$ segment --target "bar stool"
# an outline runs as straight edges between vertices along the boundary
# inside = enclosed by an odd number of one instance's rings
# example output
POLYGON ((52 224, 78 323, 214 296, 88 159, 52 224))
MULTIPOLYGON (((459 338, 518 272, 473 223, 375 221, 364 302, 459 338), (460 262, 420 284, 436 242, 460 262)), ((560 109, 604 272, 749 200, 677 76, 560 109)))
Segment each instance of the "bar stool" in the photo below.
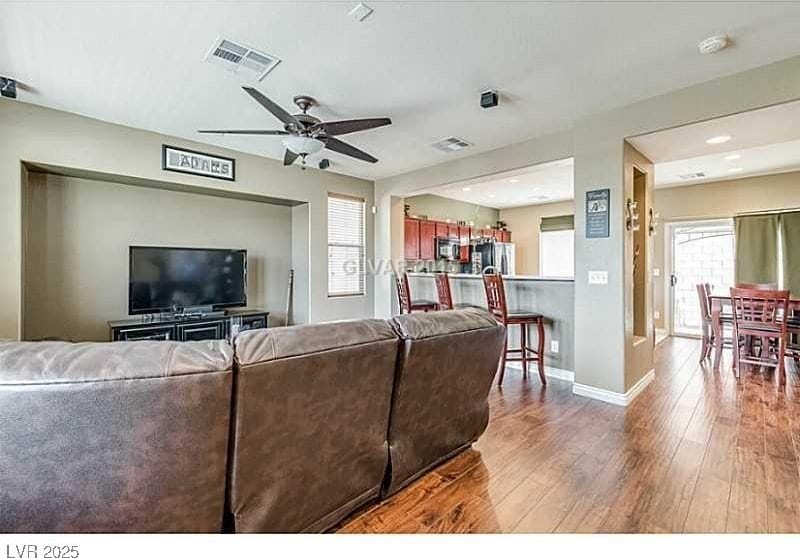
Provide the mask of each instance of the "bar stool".
POLYGON ((437 309, 437 303, 432 301, 422 300, 412 301, 409 286, 408 276, 406 272, 403 272, 402 275, 395 273, 395 279, 400 309, 400 314, 407 313, 411 313, 414 311, 422 311, 426 312, 437 309))
POLYGON ((506 361, 518 361, 522 362, 523 377, 527 377, 527 363, 532 362, 538 363, 538 371, 542 385, 547 385, 544 369, 544 353, 545 341, 544 318, 541 314, 523 310, 508 311, 503 280, 500 274, 485 274, 483 278, 488 308, 497 321, 506 326, 506 339, 500 363, 500 372, 497 385, 502 385, 506 361), (508 328, 512 325, 520 325, 521 331, 521 337, 520 348, 508 348, 508 328), (538 331, 538 349, 534 350, 527 346, 527 327, 531 324, 536 324, 538 331), (519 357, 507 356, 519 353, 519 357))
POLYGON ((438 299, 438 310, 451 310, 454 308, 450 286, 449 277, 447 273, 437 273, 435 276, 435 280, 438 299))

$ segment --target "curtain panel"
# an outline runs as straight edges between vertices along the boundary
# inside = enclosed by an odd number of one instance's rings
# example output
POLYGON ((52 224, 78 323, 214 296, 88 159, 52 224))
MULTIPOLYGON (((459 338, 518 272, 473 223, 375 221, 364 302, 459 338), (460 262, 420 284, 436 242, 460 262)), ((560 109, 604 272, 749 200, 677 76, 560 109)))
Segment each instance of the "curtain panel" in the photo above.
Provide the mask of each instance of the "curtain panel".
POLYGON ((734 218, 735 241, 736 245, 735 278, 735 283, 778 283, 778 238, 781 216, 776 215, 762 215, 740 216, 734 218))
POLYGON ((791 291, 794 298, 800 296, 800 211, 796 212, 788 212, 781 215, 781 234, 782 244, 783 274, 783 288, 791 291))

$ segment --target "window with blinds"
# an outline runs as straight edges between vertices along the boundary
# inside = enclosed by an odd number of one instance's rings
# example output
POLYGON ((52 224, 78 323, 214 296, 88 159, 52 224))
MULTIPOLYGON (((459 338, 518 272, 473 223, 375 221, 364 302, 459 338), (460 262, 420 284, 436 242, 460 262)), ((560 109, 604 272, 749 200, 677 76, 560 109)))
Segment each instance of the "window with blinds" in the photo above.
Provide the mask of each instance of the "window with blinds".
POLYGON ((328 295, 332 297, 341 296, 353 296, 365 294, 365 203, 364 199, 329 193, 328 200, 328 295))

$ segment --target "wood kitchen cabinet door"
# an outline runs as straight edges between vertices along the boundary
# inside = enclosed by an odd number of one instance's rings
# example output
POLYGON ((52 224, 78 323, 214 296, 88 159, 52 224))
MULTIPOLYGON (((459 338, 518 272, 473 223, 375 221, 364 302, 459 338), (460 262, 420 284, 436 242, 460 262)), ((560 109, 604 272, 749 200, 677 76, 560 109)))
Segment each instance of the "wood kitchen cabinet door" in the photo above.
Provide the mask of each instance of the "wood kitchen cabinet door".
POLYGON ((469 254, 471 231, 470 227, 458 226, 458 235, 460 247, 459 258, 460 262, 469 262, 469 254))
POLYGON ((447 223, 437 222, 435 224, 435 234, 436 238, 448 238, 448 227, 447 223))
POLYGON ((502 233, 502 242, 506 243, 510 243, 511 241, 511 231, 501 231, 502 233))
POLYGON ((419 222, 419 258, 422 260, 431 260, 435 259, 436 229, 436 223, 432 221, 427 221, 423 220, 419 222))
POLYGON ((415 219, 410 219, 406 218, 404 225, 404 254, 406 260, 416 260, 420 259, 419 240, 420 222, 415 219))
POLYGON ((458 225, 448 224, 448 238, 455 240, 459 240, 459 229, 458 225))

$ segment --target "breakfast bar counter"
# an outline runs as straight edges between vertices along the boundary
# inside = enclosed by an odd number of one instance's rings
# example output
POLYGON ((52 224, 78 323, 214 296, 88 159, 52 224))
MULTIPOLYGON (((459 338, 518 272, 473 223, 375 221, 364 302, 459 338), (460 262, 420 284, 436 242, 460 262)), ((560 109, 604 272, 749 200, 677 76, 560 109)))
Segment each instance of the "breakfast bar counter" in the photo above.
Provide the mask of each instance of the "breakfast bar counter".
MULTIPOLYGON (((574 281, 570 278, 554 278, 518 275, 503 276, 506 293, 507 303, 510 310, 526 310, 542 314, 546 319, 545 365, 549 368, 549 375, 564 376, 563 372, 572 372, 574 368, 574 281)), ((457 307, 466 305, 486 308, 486 299, 481 275, 459 274, 449 274, 454 305, 457 307)), ((408 272, 410 292, 414 300, 437 300, 436 288, 433 273, 408 272)), ((510 332, 509 346, 518 346, 518 328, 514 327, 510 332)), ((535 332, 531 331, 531 335, 535 338, 535 332)))

